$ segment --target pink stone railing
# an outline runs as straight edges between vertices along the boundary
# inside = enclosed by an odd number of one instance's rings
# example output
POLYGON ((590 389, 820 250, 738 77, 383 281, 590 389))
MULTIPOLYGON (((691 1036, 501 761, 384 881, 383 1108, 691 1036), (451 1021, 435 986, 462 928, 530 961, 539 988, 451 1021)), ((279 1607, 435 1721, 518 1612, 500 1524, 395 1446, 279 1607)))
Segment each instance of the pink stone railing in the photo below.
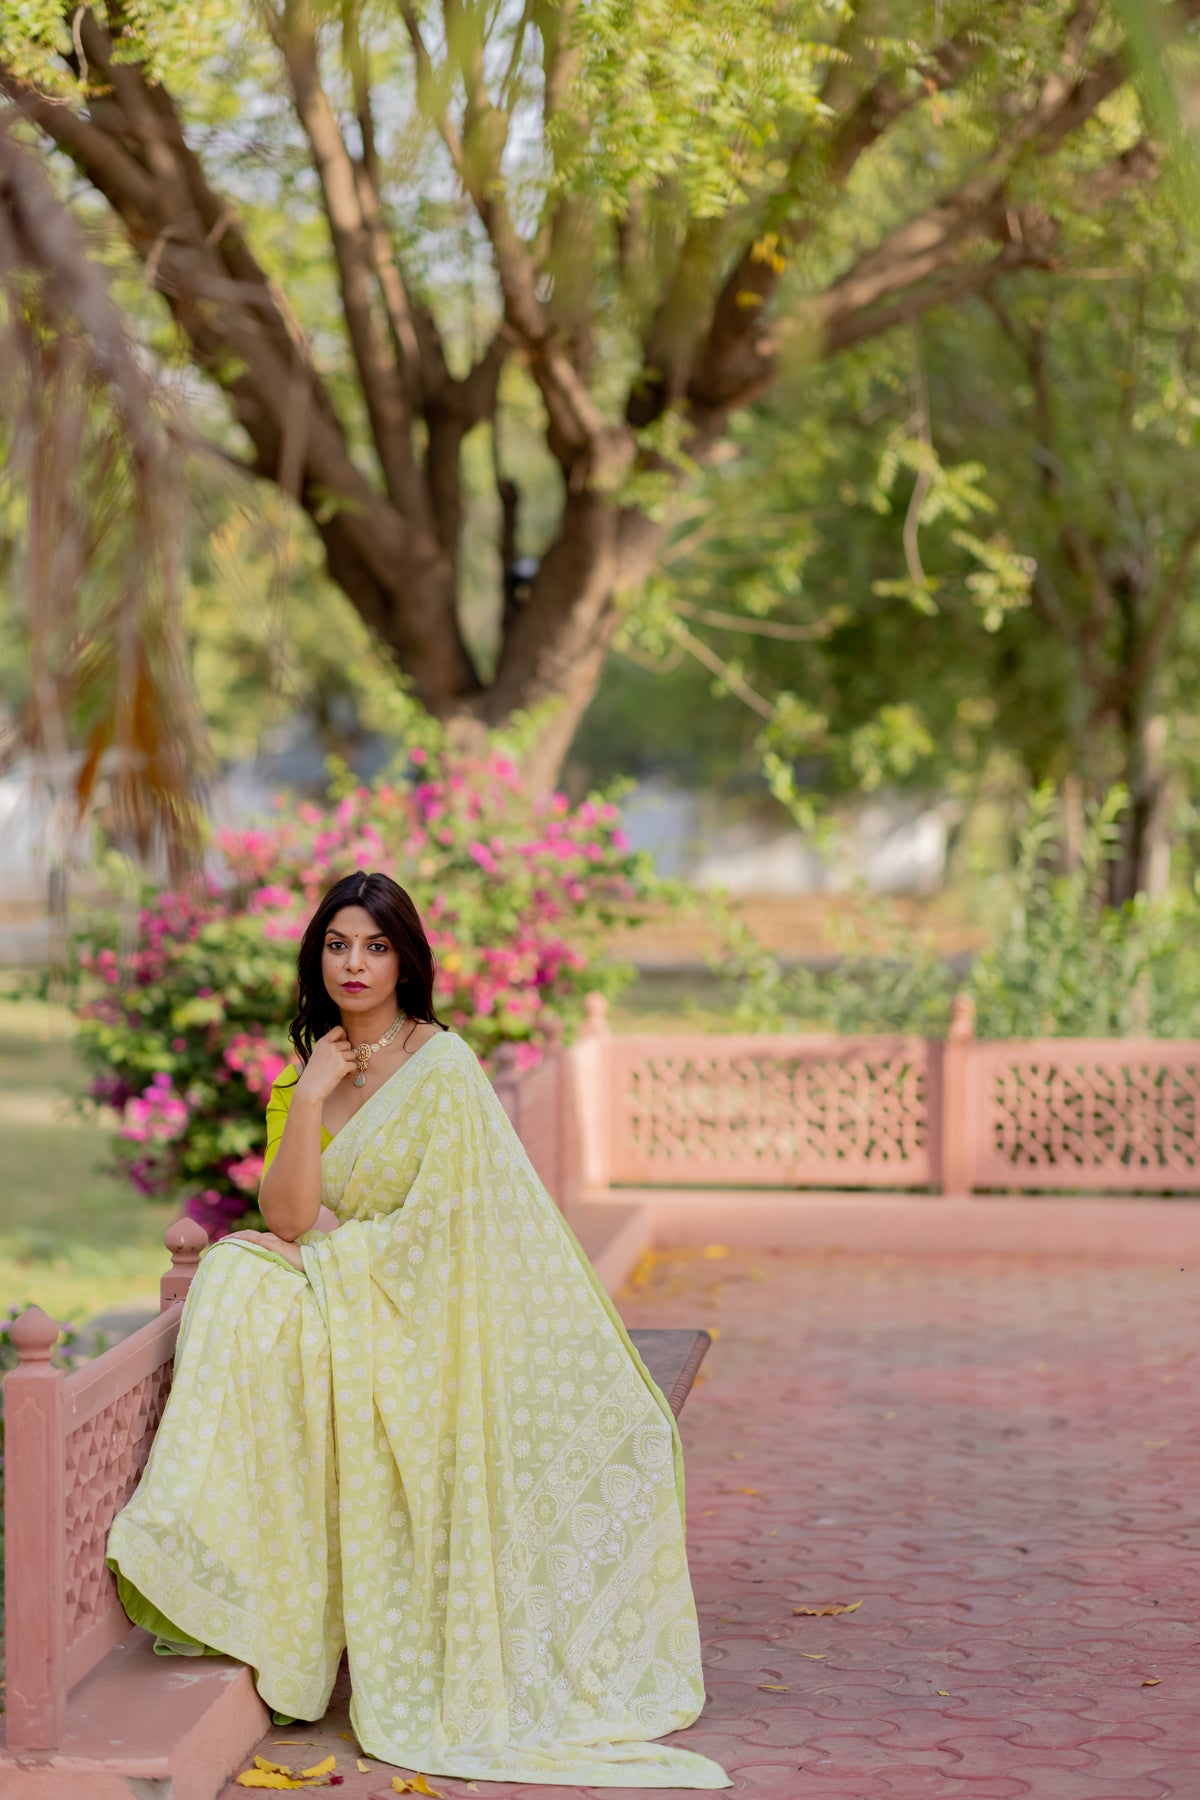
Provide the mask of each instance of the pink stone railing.
POLYGON ((723 1036, 641 1034, 615 1037, 609 1041, 610 1179, 623 1184, 908 1187, 932 1185, 938 1178, 941 1046, 919 1037, 723 1036))
POLYGON ((68 1375, 50 1363, 59 1328, 38 1308, 28 1308, 11 1328, 20 1363, 5 1379, 5 1567, 7 1670, 6 1744, 9 1750, 49 1751, 57 1747, 64 1727, 67 1691, 131 1630, 103 1557, 107 1532, 141 1476, 168 1393, 183 1299, 207 1239, 200 1226, 185 1218, 170 1227, 165 1235, 173 1266, 161 1282, 161 1315, 85 1367, 68 1375))
POLYGON ((580 1200, 615 1187, 716 1187, 938 1189, 949 1195, 979 1190, 1200 1193, 1200 1042, 1165 1040, 976 1040, 970 1000, 959 998, 945 1040, 901 1034, 870 1036, 610 1033, 603 998, 591 996, 584 1031, 568 1051, 555 1050, 533 1074, 520 1077, 504 1062, 496 1084, 540 1172, 568 1213, 580 1200))

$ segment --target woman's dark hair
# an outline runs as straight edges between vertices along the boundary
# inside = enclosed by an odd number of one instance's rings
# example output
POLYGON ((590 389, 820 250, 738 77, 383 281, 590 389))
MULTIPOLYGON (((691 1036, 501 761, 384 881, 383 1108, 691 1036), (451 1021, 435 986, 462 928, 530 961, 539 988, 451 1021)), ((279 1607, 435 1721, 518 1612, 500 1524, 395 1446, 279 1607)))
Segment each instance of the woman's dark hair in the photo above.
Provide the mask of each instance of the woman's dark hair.
POLYGON ((302 937, 298 954, 298 1011, 290 1026, 290 1037, 303 1063, 308 1061, 315 1041, 340 1023, 340 1012, 325 986, 322 971, 324 942, 331 919, 345 906, 362 905, 398 954, 400 967, 396 991, 397 1006, 408 1018, 443 1025, 432 1008, 436 961, 416 908, 408 893, 386 874, 357 871, 334 884, 322 898, 302 937))

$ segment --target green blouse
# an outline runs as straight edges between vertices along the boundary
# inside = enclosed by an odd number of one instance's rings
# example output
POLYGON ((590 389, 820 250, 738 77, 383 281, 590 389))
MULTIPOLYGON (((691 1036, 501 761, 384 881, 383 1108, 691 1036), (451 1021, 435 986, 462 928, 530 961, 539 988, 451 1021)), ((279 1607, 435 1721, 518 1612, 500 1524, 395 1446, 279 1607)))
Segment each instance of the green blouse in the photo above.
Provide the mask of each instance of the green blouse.
MULTIPOLYGON (((300 1070, 296 1064, 289 1064, 280 1074, 273 1083, 266 1111, 267 1143, 264 1155, 264 1175, 272 1162, 283 1134, 293 1093, 299 1078, 300 1070)), ((331 1141, 331 1134, 322 1125, 321 1146, 322 1152, 331 1141)))

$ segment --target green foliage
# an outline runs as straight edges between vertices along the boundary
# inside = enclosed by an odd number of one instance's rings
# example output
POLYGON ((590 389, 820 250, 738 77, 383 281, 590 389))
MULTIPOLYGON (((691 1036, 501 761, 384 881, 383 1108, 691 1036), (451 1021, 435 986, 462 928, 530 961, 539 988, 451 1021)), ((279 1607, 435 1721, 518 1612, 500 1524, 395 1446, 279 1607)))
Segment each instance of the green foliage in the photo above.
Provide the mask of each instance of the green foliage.
POLYGON ((1020 840, 1011 906, 993 942, 974 963, 966 988, 976 1004, 976 1029, 982 1037, 1062 1036, 1103 1037, 1146 1036, 1171 1038, 1200 1036, 1200 897, 1194 892, 1153 901, 1142 894, 1118 909, 1105 904, 1106 866, 1120 850, 1120 820, 1128 797, 1116 789, 1100 804, 1089 808, 1075 866, 1063 874, 1053 872, 1063 821, 1051 790, 1036 793, 1020 840))
POLYGON ((777 391, 733 422, 736 456, 707 471, 695 506, 680 525, 653 588, 627 611, 618 647, 640 664, 613 663, 576 747, 592 774, 657 761, 684 780, 751 777, 765 752, 767 785, 805 826, 831 796, 886 785, 969 792, 999 765, 1034 785, 1078 773, 1094 796, 1135 777, 1143 722, 1157 712, 1172 720, 1166 752, 1181 791, 1195 785, 1198 742, 1189 725, 1200 706, 1200 555, 1193 553, 1200 475, 1200 397, 1192 327, 1200 285, 1194 249, 1168 203, 1132 195, 1113 220, 1084 231, 1058 275, 1016 278, 992 300, 932 314, 916 330, 866 345, 823 367, 793 367, 777 391), (679 625, 738 672, 740 688, 719 680, 681 646, 679 625), (652 718, 643 668, 659 676, 652 718))
POLYGON ((979 1037, 1200 1037, 1200 891, 1153 900, 1141 895, 1117 909, 1105 903, 1107 863, 1119 852, 1121 816, 1128 797, 1119 789, 1088 810, 1072 867, 1063 871, 1064 819, 1051 788, 1035 793, 1018 839, 1015 872, 1000 929, 960 982, 938 954, 932 937, 905 928, 887 904, 878 902, 862 923, 843 926, 839 959, 827 971, 786 964, 760 947, 737 921, 727 922, 721 972, 735 985, 739 1020, 745 1027, 771 1030, 826 1029, 840 1032, 911 1031, 940 1037, 948 1027, 953 994, 961 990, 973 999, 979 1037))
POLYGON ((902 1032, 941 1036, 948 1020, 956 982, 931 937, 905 929, 887 905, 875 903, 860 921, 845 920, 839 925, 837 959, 831 967, 817 970, 801 963, 785 963, 759 945, 742 921, 726 918, 718 968, 736 995, 735 1021, 743 1029, 786 1031, 825 1030, 839 1033, 902 1032))

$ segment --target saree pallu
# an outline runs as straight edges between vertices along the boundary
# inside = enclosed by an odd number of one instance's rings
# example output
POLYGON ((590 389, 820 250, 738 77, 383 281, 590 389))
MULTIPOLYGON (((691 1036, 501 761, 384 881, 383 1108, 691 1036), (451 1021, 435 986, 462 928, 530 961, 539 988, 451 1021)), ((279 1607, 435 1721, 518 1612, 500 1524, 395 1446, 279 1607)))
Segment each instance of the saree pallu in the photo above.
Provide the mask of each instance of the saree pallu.
POLYGON ((221 1650, 251 1665, 261 1697, 278 1711, 311 1720, 324 1714, 343 1647, 349 1652, 353 1725, 363 1749, 379 1759, 434 1774, 561 1785, 710 1788, 730 1785, 722 1769, 700 1755, 647 1741, 691 1724, 704 1704, 699 1639, 685 1552, 681 1449, 674 1421, 577 1243, 538 1178, 472 1051, 449 1032, 428 1041, 377 1090, 322 1153, 323 1199, 342 1221, 335 1233, 303 1239, 303 1275, 262 1248, 230 1241, 207 1252, 185 1306, 172 1393, 141 1485, 110 1531, 109 1555, 132 1614, 184 1648, 221 1650))

